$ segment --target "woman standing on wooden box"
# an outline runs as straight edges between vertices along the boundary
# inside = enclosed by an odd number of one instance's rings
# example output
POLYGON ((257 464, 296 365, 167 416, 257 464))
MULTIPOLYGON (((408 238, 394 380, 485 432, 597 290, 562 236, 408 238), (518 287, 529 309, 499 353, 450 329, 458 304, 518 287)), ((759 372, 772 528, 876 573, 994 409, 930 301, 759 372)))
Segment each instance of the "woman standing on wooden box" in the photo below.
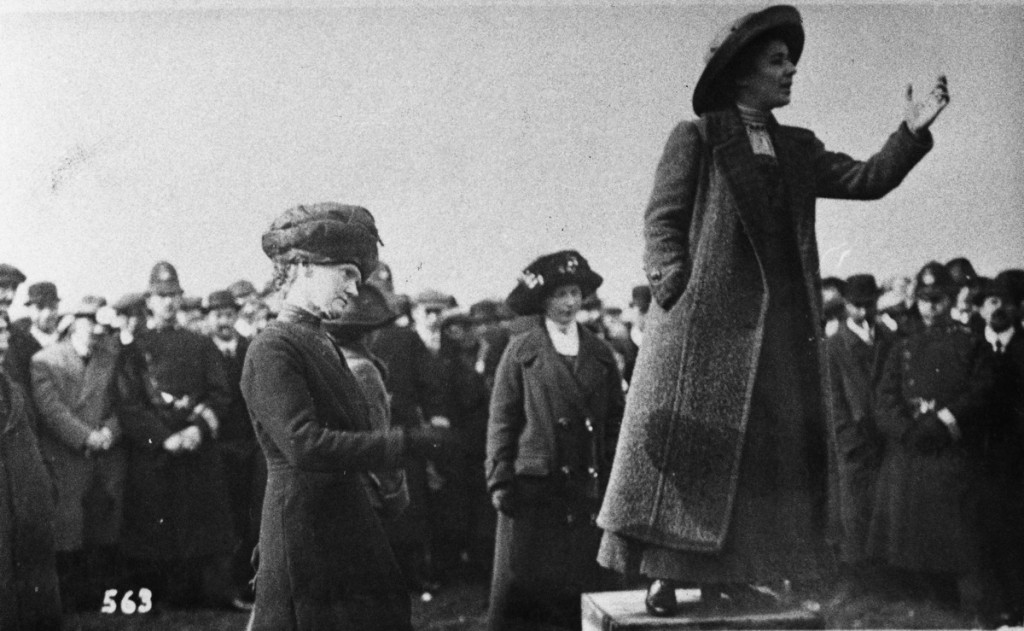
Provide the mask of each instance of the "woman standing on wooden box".
POLYGON ((877 154, 864 162, 827 150, 810 130, 778 125, 770 111, 788 104, 805 38, 800 16, 793 6, 776 6, 740 17, 713 41, 692 98, 698 120, 681 122, 671 134, 656 173, 655 185, 644 219, 645 267, 654 298, 627 402, 623 430, 599 524, 605 531, 600 558, 602 565, 652 578, 646 604, 653 614, 670 615, 677 609, 674 592, 677 580, 701 585, 704 598, 757 599, 752 583, 818 580, 829 563, 821 530, 827 448, 819 354, 820 278, 815 231, 816 198, 877 199, 896 187, 933 144, 928 128, 949 100, 944 76, 922 102, 914 102, 908 88, 905 120, 877 154))

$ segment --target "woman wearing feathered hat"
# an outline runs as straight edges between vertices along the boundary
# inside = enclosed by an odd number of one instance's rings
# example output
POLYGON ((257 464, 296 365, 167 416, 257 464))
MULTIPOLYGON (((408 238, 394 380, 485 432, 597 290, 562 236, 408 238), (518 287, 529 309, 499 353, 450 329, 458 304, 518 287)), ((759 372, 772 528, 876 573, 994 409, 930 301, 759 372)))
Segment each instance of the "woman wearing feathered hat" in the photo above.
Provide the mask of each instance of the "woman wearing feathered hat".
POLYGON ((358 283, 376 267, 378 234, 372 215, 365 208, 331 203, 294 207, 277 218, 263 237, 263 250, 274 261, 275 279, 283 300, 281 314, 251 342, 240 383, 259 441, 268 461, 268 478, 261 522, 254 608, 249 628, 260 630, 411 629, 408 596, 379 518, 375 512, 359 472, 395 468, 407 454, 437 457, 446 433, 436 428, 374 429, 367 401, 341 352, 324 330, 321 321, 340 317, 359 292, 358 283))
POLYGON ((655 185, 644 219, 645 268, 654 298, 627 403, 615 464, 599 522, 604 531, 600 563, 620 571, 638 571, 653 579, 646 603, 652 613, 668 615, 675 611, 674 580, 701 584, 705 598, 748 596, 748 584, 815 579, 822 575, 819 505, 824 493, 825 434, 818 353, 819 266, 814 232, 816 198, 877 199, 894 188, 933 145, 928 128, 950 99, 943 76, 923 101, 915 101, 908 87, 905 120, 877 154, 865 161, 827 151, 811 131, 778 124, 770 112, 790 102, 798 62, 805 44, 799 11, 789 6, 775 6, 738 18, 713 41, 691 101, 698 120, 681 122, 671 134, 656 172, 655 185))
POLYGON ((594 522, 608 472, 623 404, 620 375, 610 348, 575 321, 585 296, 593 294, 603 280, 577 251, 567 250, 540 257, 525 269, 506 302, 517 315, 534 317, 537 325, 511 340, 498 365, 490 404, 485 469, 493 506, 499 511, 488 629, 527 628, 580 628, 580 594, 612 588, 611 574, 595 563, 600 534, 594 522))

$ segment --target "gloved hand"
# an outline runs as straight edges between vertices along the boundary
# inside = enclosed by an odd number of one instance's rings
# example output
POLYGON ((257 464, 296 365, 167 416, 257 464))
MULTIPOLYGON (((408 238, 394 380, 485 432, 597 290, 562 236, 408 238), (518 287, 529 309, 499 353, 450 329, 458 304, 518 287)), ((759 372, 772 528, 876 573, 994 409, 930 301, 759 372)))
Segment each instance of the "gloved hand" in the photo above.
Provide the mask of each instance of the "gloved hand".
POLYGON ((431 459, 437 458, 445 455, 451 440, 451 434, 450 429, 432 426, 420 426, 405 429, 406 447, 407 453, 431 459))
POLYGON ((937 416, 934 411, 917 417, 912 427, 908 430, 906 439, 908 445, 922 453, 934 453, 951 444, 952 438, 948 429, 937 416))
POLYGON ((491 502, 495 509, 505 515, 510 517, 514 516, 514 493, 511 485, 504 485, 494 488, 491 492, 491 502))

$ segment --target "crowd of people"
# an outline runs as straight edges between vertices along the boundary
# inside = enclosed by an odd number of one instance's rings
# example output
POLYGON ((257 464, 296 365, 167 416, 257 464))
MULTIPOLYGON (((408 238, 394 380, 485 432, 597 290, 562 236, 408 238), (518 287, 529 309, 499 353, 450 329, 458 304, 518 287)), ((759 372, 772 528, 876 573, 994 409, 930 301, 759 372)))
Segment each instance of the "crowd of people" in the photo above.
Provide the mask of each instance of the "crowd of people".
POLYGON ((201 299, 187 298, 174 265, 158 261, 143 292, 108 301, 93 295, 66 309, 55 284, 35 278, 24 295, 29 317, 12 323, 7 313, 26 277, 12 264, 0 264, 0 489, 0 605, 0 628, 58 628, 62 611, 218 606, 251 609, 251 629, 410 629, 409 592, 427 602, 452 579, 490 581, 488 628, 493 629, 579 629, 581 593, 647 583, 646 610, 657 617, 677 614, 676 587, 698 587, 702 611, 778 607, 800 592, 816 595, 835 576, 832 603, 863 596, 922 598, 961 609, 984 624, 1022 623, 1024 605, 1024 269, 980 277, 966 259, 927 263, 916 275, 880 286, 872 275, 820 279, 814 224, 816 198, 875 199, 893 190, 934 145, 929 128, 950 100, 944 75, 921 101, 907 89, 904 119, 879 152, 862 162, 826 149, 809 130, 779 125, 770 111, 788 104, 805 39, 800 14, 794 7, 776 6, 738 18, 713 40, 692 97, 698 120, 679 123, 666 144, 644 219, 646 284, 634 288, 628 310, 604 306, 597 297, 604 278, 574 249, 543 255, 525 267, 508 297, 461 308, 455 296, 433 289, 411 298, 396 294, 389 268, 378 260, 377 222, 366 208, 334 203, 295 206, 281 214, 261 237, 275 272, 263 293, 244 280, 201 299))
MULTIPOLYGON (((36 484, 31 500, 4 507, 9 558, 10 589, 39 583, 51 551, 52 589, 31 595, 38 608, 45 593, 63 602, 63 612, 99 609, 109 589, 170 606, 251 607, 252 564, 267 473, 240 388, 241 372, 250 339, 276 316, 277 305, 244 280, 209 295, 192 315, 173 266, 163 261, 154 267, 147 290, 110 303, 91 295, 67 309, 52 282, 32 282, 24 295, 29 317, 8 323, 6 312, 25 277, 11 265, 0 266, 3 316, 5 474, 11 487, 36 484), (34 523, 41 531, 28 537, 24 526, 34 523)), ((822 280, 829 427, 834 443, 830 472, 829 533, 842 575, 837 599, 884 589, 1019 617, 1024 607, 1024 422, 1024 270, 1006 270, 991 278, 978 276, 964 258, 927 264, 915 278, 898 278, 883 288, 868 274, 822 280)), ((395 294, 389 267, 381 263, 359 295, 359 308, 329 326, 355 375, 369 374, 378 427, 444 427, 453 435, 442 457, 410 454, 397 469, 380 471, 373 484, 386 491, 377 505, 406 590, 427 601, 450 580, 488 581, 494 572, 498 593, 516 603, 504 584, 512 562, 499 543, 495 568, 495 539, 511 536, 498 525, 504 514, 515 514, 500 491, 514 472, 493 469, 521 403, 498 372, 508 342, 539 331, 532 309, 488 299, 463 309, 453 295, 431 289, 413 297, 395 294)), ((585 282, 574 317, 609 359, 608 378, 587 388, 620 401, 606 412, 608 441, 594 465, 608 466, 652 296, 647 285, 634 288, 627 310, 606 306, 585 282)), ((565 539, 548 532, 529 540, 535 564, 560 558, 564 576, 582 576, 581 560, 557 551, 565 539)), ((580 519, 591 524, 601 494, 594 492, 580 519)), ((559 452, 556 467, 569 466, 572 456, 559 452)), ((540 385, 560 374, 535 372, 540 385)), ((540 492, 518 484, 519 495, 540 492)), ((593 539, 582 554, 595 553, 593 539)))

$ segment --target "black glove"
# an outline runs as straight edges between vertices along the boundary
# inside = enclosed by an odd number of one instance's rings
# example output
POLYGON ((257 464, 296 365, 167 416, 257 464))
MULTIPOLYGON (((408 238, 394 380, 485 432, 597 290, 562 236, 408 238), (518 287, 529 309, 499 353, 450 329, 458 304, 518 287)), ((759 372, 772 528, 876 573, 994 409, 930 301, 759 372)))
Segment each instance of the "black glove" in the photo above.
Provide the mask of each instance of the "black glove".
POLYGON ((510 517, 514 516, 514 493, 511 485, 506 484, 495 488, 491 492, 491 503, 495 509, 505 515, 510 517))
POLYGON ((914 419, 914 424, 907 433, 908 445, 923 453, 934 453, 951 444, 952 438, 948 429, 935 413, 928 413, 914 419))
POLYGON ((419 426, 407 429, 405 431, 407 453, 429 459, 434 459, 444 456, 448 451, 449 444, 452 440, 450 429, 431 426, 419 426))

